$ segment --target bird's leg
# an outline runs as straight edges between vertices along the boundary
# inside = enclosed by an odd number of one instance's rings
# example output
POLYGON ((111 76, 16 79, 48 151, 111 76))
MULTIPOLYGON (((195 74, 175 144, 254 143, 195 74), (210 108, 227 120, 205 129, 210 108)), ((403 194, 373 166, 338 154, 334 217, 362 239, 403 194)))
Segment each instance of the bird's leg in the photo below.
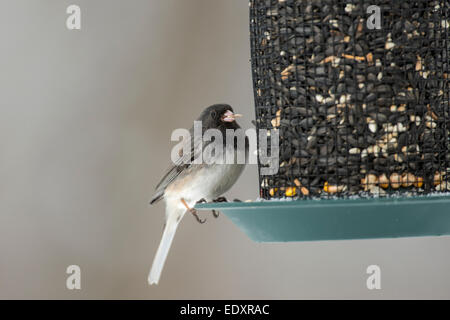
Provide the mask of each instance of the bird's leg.
POLYGON ((202 224, 206 222, 206 219, 202 220, 202 218, 201 220, 197 213, 197 210, 193 208, 190 208, 184 199, 182 197, 181 201, 188 211, 195 217, 198 222, 202 224))
POLYGON ((200 200, 196 202, 196 204, 207 203, 207 201, 203 198, 201 199, 200 200))

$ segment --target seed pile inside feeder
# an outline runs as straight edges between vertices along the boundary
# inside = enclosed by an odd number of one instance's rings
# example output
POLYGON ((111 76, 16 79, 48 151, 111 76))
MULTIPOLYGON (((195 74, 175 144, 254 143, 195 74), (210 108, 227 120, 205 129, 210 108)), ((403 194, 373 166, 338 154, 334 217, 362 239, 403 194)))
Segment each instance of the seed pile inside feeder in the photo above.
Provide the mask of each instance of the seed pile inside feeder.
POLYGON ((412 1, 370 0, 337 1, 333 0, 252 0, 250 4, 252 64, 258 128, 274 128, 280 132, 280 168, 277 175, 261 177, 261 196, 265 198, 293 197, 361 196, 386 195, 392 193, 430 193, 450 190, 450 105, 449 101, 450 1, 416 0, 412 1), (374 5, 380 9, 381 29, 370 29, 366 22, 373 12, 367 8, 374 5))

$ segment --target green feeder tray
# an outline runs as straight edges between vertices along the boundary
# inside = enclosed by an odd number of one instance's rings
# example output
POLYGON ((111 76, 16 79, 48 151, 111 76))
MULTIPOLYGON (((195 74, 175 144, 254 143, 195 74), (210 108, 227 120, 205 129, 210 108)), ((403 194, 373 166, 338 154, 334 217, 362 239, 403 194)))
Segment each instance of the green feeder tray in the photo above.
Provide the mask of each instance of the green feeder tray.
POLYGON ((328 240, 363 239, 409 237, 450 235, 450 196, 425 196, 406 198, 349 199, 321 200, 275 201, 247 202, 234 202, 197 204, 195 208, 201 210, 219 210, 229 217, 239 228, 253 240, 259 242, 317 241, 328 240))

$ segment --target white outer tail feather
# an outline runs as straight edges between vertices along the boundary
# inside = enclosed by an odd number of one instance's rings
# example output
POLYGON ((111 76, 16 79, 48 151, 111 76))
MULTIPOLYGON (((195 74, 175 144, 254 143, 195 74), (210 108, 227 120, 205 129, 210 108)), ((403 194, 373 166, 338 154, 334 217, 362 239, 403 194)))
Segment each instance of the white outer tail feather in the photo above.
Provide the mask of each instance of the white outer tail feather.
POLYGON ((184 214, 184 211, 180 217, 179 212, 170 212, 166 223, 161 241, 153 261, 152 267, 148 277, 148 281, 150 285, 154 284, 158 284, 162 270, 163 268, 169 251, 175 234, 179 223, 181 219, 184 214))

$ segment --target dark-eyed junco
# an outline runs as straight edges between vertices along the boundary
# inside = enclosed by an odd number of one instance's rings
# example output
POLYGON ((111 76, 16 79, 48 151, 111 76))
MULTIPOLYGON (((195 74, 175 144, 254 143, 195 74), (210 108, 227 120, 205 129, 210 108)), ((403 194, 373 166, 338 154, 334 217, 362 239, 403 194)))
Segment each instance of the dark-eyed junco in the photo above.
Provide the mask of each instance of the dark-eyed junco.
POLYGON ((237 152, 244 152, 246 160, 248 156, 248 141, 245 137, 245 145, 239 144, 233 137, 233 144, 223 145, 223 153, 212 153, 210 159, 203 159, 202 164, 193 161, 204 154, 205 149, 211 141, 204 141, 203 134, 209 129, 218 129, 222 134, 224 144, 227 129, 235 130, 240 128, 235 119, 240 116, 234 113, 232 107, 226 104, 216 104, 204 109, 197 121, 201 121, 202 127, 202 137, 194 137, 194 127, 190 128, 191 139, 186 154, 180 154, 180 158, 172 165, 157 186, 156 191, 150 202, 152 204, 163 198, 166 204, 166 221, 163 235, 154 260, 148 279, 149 284, 157 284, 179 222, 187 211, 193 213, 196 217, 200 221, 193 208, 198 201, 202 200, 211 201, 217 198, 232 187, 244 169, 245 163, 236 161, 237 152), (232 164, 224 160, 230 152, 234 152, 234 160, 232 164))

